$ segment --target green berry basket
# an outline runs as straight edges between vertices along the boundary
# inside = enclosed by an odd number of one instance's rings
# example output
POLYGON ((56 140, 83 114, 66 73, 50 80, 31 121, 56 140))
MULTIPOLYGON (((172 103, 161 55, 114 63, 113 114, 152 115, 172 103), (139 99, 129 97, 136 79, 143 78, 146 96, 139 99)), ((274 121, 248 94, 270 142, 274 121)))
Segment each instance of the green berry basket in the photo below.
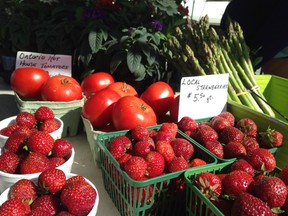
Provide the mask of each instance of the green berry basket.
MULTIPOLYGON (((105 189, 109 195, 121 215, 125 216, 152 215, 184 215, 185 211, 185 191, 183 188, 185 170, 166 174, 143 181, 137 181, 130 178, 125 171, 123 171, 119 164, 111 154, 107 148, 109 141, 118 136, 127 135, 128 130, 121 131, 99 134, 97 136, 97 141, 99 145, 100 167, 102 172, 102 176, 105 189)), ((209 152, 201 148, 196 144, 192 142, 194 149, 194 153, 192 157, 199 157, 205 160, 207 164, 202 166, 186 169, 192 172, 202 172, 210 169, 210 166, 217 164, 217 159, 209 152)), ((160 125, 149 127, 149 129, 159 129, 160 125)), ((182 137, 179 133, 177 137, 182 137)))
POLYGON ((27 111, 33 113, 41 106, 46 106, 52 109, 56 117, 60 118, 64 123, 63 134, 62 132, 62 137, 73 136, 77 135, 80 126, 81 120, 80 114, 81 114, 82 107, 84 104, 85 98, 84 96, 81 100, 77 100, 69 102, 62 102, 40 101, 26 101, 21 99, 17 93, 15 93, 15 98, 16 104, 20 112, 25 111, 27 111))

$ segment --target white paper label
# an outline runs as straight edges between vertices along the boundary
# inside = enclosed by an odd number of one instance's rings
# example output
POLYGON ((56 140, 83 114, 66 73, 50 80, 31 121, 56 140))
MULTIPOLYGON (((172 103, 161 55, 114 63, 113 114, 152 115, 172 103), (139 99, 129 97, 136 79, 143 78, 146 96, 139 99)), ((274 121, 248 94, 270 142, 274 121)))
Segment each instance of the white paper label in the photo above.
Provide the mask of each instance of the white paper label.
POLYGON ((71 63, 72 61, 72 57, 68 55, 62 55, 48 54, 32 52, 18 51, 17 54, 16 63, 15 67, 17 68, 24 67, 34 67, 41 68, 47 71, 48 71, 50 76, 62 74, 63 75, 72 76, 72 67, 71 63))
POLYGON ((192 118, 197 119, 209 118, 219 114, 226 109, 227 97, 228 84, 229 74, 221 74, 217 75, 196 76, 190 77, 184 77, 181 79, 180 92, 179 108, 178 121, 184 116, 188 116, 192 118))

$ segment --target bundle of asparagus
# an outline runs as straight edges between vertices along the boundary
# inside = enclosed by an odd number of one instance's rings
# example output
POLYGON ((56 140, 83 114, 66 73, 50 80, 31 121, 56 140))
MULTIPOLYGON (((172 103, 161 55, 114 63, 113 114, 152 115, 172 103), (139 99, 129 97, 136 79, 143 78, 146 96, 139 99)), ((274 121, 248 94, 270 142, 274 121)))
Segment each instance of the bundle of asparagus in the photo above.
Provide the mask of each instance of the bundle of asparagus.
POLYGON ((226 30, 219 30, 210 25, 208 16, 206 15, 198 21, 187 19, 187 25, 183 28, 177 27, 175 34, 170 37, 165 45, 164 54, 169 63, 170 63, 181 72, 182 76, 196 76, 212 74, 218 74, 229 73, 228 94, 228 99, 247 106, 259 112, 267 114, 271 116, 275 116, 275 114, 270 106, 266 102, 264 95, 260 92, 255 79, 255 72, 250 57, 249 48, 245 42, 242 30, 239 24, 235 21, 229 20, 228 26, 226 30))

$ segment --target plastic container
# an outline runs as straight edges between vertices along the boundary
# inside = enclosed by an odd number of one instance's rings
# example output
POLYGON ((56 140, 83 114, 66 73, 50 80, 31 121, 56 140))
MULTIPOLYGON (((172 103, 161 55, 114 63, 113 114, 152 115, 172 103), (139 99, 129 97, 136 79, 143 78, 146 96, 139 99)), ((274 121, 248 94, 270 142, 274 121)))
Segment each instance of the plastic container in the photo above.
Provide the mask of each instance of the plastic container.
MULTIPOLYGON (((97 134, 97 140, 100 148, 100 164, 104 186, 107 192, 121 215, 126 216, 131 215, 135 216, 142 215, 173 215, 183 215, 185 210, 185 192, 183 188, 184 178, 183 173, 184 175, 185 170, 180 171, 163 175, 143 181, 137 181, 130 178, 125 171, 123 171, 119 164, 110 153, 107 147, 111 139, 122 135, 126 135, 128 131, 120 131, 101 134, 97 134)), ((192 157, 199 157, 207 161, 207 165, 191 168, 191 171, 196 170, 200 172, 207 170, 212 164, 216 164, 217 162, 216 158, 209 152, 199 147, 198 144, 192 143, 195 151, 192 157)), ((152 127, 148 129, 159 129, 160 125, 152 127)), ((183 136, 178 133, 179 138, 183 136)))
POLYGON ((62 137, 73 136, 77 135, 81 120, 80 115, 83 106, 85 101, 85 97, 84 96, 81 100, 77 100, 69 102, 61 102, 39 101, 26 101, 22 100, 15 92, 15 98, 17 106, 20 112, 25 111, 27 111, 33 113, 41 106, 46 106, 52 109, 56 117, 60 118, 64 123, 63 134, 62 132, 62 137))
MULTIPOLYGON (((63 133, 64 125, 64 123, 60 118, 56 117, 55 118, 58 122, 60 125, 59 129, 49 134, 55 139, 55 140, 61 138, 63 133)), ((0 122, 0 130, 12 124, 15 124, 17 116, 14 116, 7 118, 1 121, 0 122)), ((0 148, 4 147, 5 143, 8 138, 7 136, 0 135, 0 148)))
MULTIPOLYGON (((86 178, 85 178, 86 180, 96 191, 97 196, 96 197, 95 203, 89 214, 86 216, 96 216, 98 208, 99 202, 99 195, 98 191, 96 187, 91 181, 86 178)), ((1 205, 7 200, 9 195, 10 187, 8 188, 1 194, 0 199, 0 205, 1 205)), ((77 175, 72 173, 67 173, 66 176, 67 179, 71 177, 77 175)), ((33 177, 32 180, 36 183, 38 178, 39 177, 33 177)))
MULTIPOLYGON (((19 180, 24 178, 26 179, 30 179, 37 178, 40 174, 41 173, 25 174, 13 174, 7 173, 0 171, 0 193, 1 193, 6 189, 12 185, 19 180)), ((75 156, 75 151, 73 147, 71 153, 67 158, 66 162, 56 168, 63 170, 65 173, 66 174, 71 173, 71 171, 75 156)), ((0 148, 0 156, 2 153, 2 148, 0 148)))

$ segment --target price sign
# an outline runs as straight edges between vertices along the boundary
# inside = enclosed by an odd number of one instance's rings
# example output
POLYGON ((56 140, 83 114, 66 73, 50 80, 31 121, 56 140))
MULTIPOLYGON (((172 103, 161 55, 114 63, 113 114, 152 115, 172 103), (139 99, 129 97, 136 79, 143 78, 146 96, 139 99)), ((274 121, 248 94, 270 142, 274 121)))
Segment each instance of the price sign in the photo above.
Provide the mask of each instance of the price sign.
POLYGON ((71 76, 72 66, 71 61, 72 63, 72 57, 68 55, 63 55, 47 54, 31 52, 18 51, 17 54, 16 63, 15 67, 17 68, 22 67, 34 67, 41 68, 49 72, 49 75, 56 75, 60 74, 64 75, 71 76))
POLYGON ((218 75, 197 76, 191 77, 184 77, 181 79, 180 94, 179 108, 178 121, 185 116, 189 116, 195 119, 209 118, 219 114, 226 109, 227 97, 228 84, 229 74, 220 74, 218 75))

